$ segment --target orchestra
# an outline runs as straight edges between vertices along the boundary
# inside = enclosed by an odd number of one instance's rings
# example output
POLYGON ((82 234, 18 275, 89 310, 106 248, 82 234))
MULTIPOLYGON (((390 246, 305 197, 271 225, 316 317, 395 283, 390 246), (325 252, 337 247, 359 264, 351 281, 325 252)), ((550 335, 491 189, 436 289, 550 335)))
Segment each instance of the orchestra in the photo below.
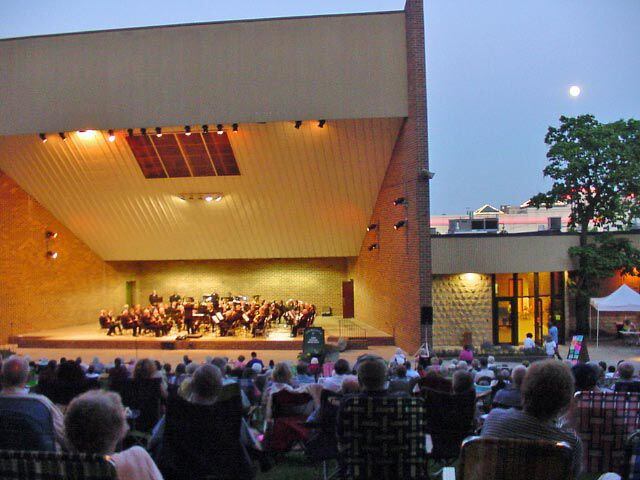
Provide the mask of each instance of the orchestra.
POLYGON ((136 305, 124 305, 120 314, 114 317, 112 312, 104 309, 100 311, 99 319, 100 327, 107 330, 107 335, 123 334, 123 330, 131 330, 134 337, 144 333, 150 333, 158 337, 167 336, 173 331, 178 334, 197 335, 207 333, 223 337, 230 336, 247 335, 252 337, 265 336, 268 329, 276 325, 286 326, 291 329, 291 337, 295 337, 306 328, 312 326, 316 313, 316 308, 313 304, 291 299, 287 301, 260 301, 256 294, 251 301, 245 296, 234 296, 230 294, 226 297, 221 297, 216 293, 204 295, 202 301, 196 301, 194 297, 182 296, 175 292, 169 297, 169 303, 163 303, 163 298, 154 291, 149 296, 148 306, 136 305))

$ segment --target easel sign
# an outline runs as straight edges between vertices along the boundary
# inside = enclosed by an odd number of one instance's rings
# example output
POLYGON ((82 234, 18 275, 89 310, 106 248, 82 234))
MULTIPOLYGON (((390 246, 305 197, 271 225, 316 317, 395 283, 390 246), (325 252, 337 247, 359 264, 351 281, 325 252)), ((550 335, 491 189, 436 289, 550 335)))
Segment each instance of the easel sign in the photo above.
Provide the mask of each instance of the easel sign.
POLYGON ((572 361, 573 364, 580 363, 585 363, 590 360, 587 347, 586 340, 584 335, 573 335, 567 355, 568 360, 572 361))

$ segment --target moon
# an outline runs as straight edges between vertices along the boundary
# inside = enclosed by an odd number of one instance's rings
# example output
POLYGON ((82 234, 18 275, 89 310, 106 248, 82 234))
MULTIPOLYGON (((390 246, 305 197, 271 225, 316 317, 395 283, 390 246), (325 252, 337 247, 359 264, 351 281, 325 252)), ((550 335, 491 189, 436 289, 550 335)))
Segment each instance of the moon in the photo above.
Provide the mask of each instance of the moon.
POLYGON ((575 85, 574 85, 569 88, 569 95, 573 97, 577 97, 581 94, 581 90, 579 86, 575 85))

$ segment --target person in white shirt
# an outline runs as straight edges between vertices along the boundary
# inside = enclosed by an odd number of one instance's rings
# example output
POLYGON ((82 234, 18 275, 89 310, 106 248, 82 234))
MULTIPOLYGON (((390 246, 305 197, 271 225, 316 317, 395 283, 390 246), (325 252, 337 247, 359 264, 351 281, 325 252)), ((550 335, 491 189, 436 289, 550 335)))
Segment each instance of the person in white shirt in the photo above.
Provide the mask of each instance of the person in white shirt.
POLYGON ((473 380, 477 383, 480 379, 484 377, 488 377, 493 380, 495 377, 495 372, 487 367, 489 363, 487 357, 480 357, 480 370, 476 373, 473 380))
POLYGON ((544 346, 547 357, 552 358, 556 355, 557 347, 557 345, 550 335, 548 335, 544 344, 544 346))
POLYGON ((527 333, 524 342, 524 349, 526 350, 531 349, 535 349, 536 347, 535 341, 533 340, 533 336, 531 333, 527 333))
POLYGON ((61 450, 66 449, 66 442, 64 428, 64 420, 61 412, 47 397, 37 394, 31 394, 26 386, 29 376, 29 365, 26 358, 18 355, 11 355, 2 365, 2 389, 0 392, 0 397, 10 397, 35 399, 44 405, 50 413, 53 423, 55 441, 57 450, 61 450))
POLYGON ((351 369, 348 361, 344 359, 340 359, 335 362, 333 375, 329 377, 323 377, 318 380, 318 382, 324 389, 329 390, 334 392, 338 392, 341 390, 343 381, 349 376, 351 369))
POLYGON ((405 361, 406 373, 406 377, 410 379, 411 380, 412 379, 419 378, 420 374, 414 369, 409 361, 407 361, 406 363, 405 361))
POLYGON ((394 356, 391 358, 390 362, 391 364, 395 364, 396 366, 400 365, 404 365, 406 361, 406 356, 404 352, 401 348, 397 348, 394 356))

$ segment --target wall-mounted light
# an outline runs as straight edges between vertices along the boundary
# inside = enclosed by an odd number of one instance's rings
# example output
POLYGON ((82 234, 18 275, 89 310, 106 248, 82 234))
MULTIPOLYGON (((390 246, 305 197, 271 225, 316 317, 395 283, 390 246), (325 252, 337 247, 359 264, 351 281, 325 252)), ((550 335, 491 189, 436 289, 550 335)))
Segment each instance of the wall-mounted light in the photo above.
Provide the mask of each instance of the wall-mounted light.
POLYGON ((131 128, 129 128, 128 130, 127 128, 128 136, 132 138, 134 135, 134 130, 131 128))
POLYGON ((393 228, 396 230, 398 230, 406 226, 407 221, 405 220, 401 220, 395 223, 393 228))
POLYGON ((218 135, 222 135, 224 133, 223 126, 222 124, 217 124, 217 133, 218 135))
POLYGON ((378 225, 374 223, 373 223, 369 225, 368 225, 366 230, 369 232, 370 231, 376 230, 378 227, 378 225))
POLYGON ((320 121, 319 119, 318 127, 320 128, 324 128, 325 124, 326 124, 326 120, 322 119, 320 121))
POLYGON ((296 120, 295 123, 294 127, 297 129, 301 129, 300 128, 302 124, 302 121, 300 120, 296 120))
POLYGON ((162 136, 162 131, 161 127, 155 127, 156 136, 157 138, 161 138, 162 136))
POLYGON ((208 203, 215 202, 220 202, 223 198, 223 193, 181 193, 176 195, 179 199, 186 201, 197 201, 202 200, 208 203))
POLYGON ((46 256, 51 259, 55 259, 58 258, 58 252, 56 251, 47 251, 46 256))
POLYGON ((234 123, 232 126, 232 131, 235 133, 239 132, 238 131, 239 126, 238 123, 234 123))
POLYGON ((397 197, 393 202, 394 206, 403 205, 407 202, 406 201, 405 197, 397 197))
POLYGON ((45 234, 46 239, 54 239, 58 237, 58 233, 56 232, 50 231, 46 231, 45 234))
POLYGON ((370 245, 369 244, 368 249, 370 251, 377 250, 379 247, 378 243, 374 243, 370 245))
POLYGON ((96 132, 93 130, 78 130, 77 133, 80 138, 84 140, 87 140, 92 139, 96 132))
POLYGON ((146 136, 147 132, 147 129, 143 127, 144 128, 140 128, 140 132, 142 136, 146 136))
POLYGON ((66 136, 64 132, 59 132, 59 137, 64 141, 66 141, 66 136))
POLYGON ((203 124, 202 127, 202 133, 204 134, 208 134, 209 132, 209 126, 207 124, 203 124))
POLYGON ((186 136, 190 136, 191 134, 191 127, 189 125, 185 125, 184 130, 185 130, 185 134, 186 136))
POLYGON ((39 137, 42 142, 42 143, 46 143, 47 141, 47 139, 45 133, 41 133, 40 132, 39 137))
POLYGON ((115 131, 111 129, 109 130, 108 131, 108 139, 110 142, 114 142, 116 139, 114 132, 115 131))

